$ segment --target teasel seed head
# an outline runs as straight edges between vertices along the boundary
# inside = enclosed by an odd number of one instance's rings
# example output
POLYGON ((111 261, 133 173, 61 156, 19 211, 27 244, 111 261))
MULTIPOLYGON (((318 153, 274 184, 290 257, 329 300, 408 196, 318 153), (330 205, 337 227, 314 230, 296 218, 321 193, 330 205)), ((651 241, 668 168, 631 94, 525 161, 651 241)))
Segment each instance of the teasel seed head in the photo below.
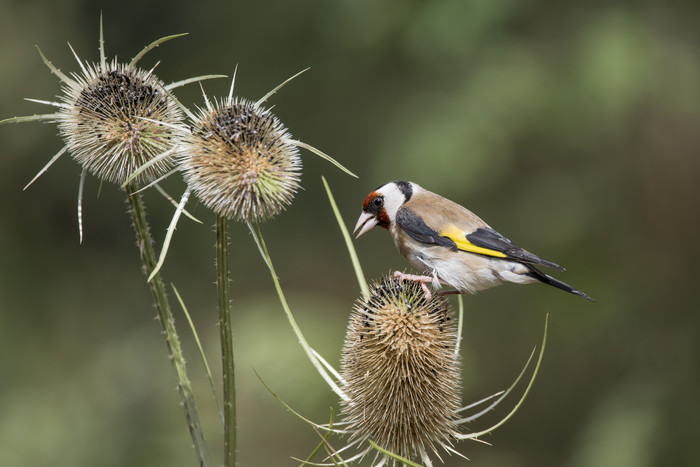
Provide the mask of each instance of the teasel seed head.
POLYGON ((287 129, 273 113, 256 102, 230 96, 222 101, 215 100, 212 106, 207 100, 207 109, 200 109, 190 135, 183 142, 181 165, 185 180, 190 188, 201 201, 218 215, 237 220, 259 222, 275 216, 291 203, 300 183, 302 165, 297 142, 293 140, 287 129))
MULTIPOLYGON (((177 130, 172 128, 183 120, 183 113, 166 90, 164 84, 150 71, 119 63, 115 60, 105 66, 86 63, 81 74, 71 73, 72 80, 63 87, 64 93, 60 99, 66 104, 57 111, 58 128, 66 143, 69 153, 83 168, 100 179, 121 184, 138 168, 157 156, 173 148, 177 141, 177 130)), ((136 179, 137 184, 152 181, 165 174, 173 168, 173 158, 163 158, 140 173, 136 179)))
POLYGON ((386 277, 373 285, 369 296, 358 301, 350 317, 342 359, 343 391, 348 397, 343 404, 343 413, 353 437, 370 439, 380 446, 405 458, 424 457, 427 448, 437 454, 437 446, 449 446, 458 435, 457 423, 460 404, 460 362, 456 351, 457 329, 448 303, 444 297, 434 296, 428 301, 419 283, 386 277))
POLYGON ((83 62, 69 44, 80 70, 66 74, 59 69, 37 48, 43 62, 62 82, 61 93, 56 101, 33 99, 26 100, 51 106, 57 109, 52 113, 0 119, 0 125, 35 121, 56 123, 65 144, 24 188, 28 187, 65 153, 69 153, 82 167, 79 195, 79 212, 85 174, 90 173, 101 179, 123 185, 157 181, 174 167, 176 146, 180 135, 184 112, 170 91, 176 87, 210 78, 224 77, 220 75, 198 76, 166 85, 154 75, 154 68, 146 70, 137 67, 137 63, 151 50, 162 43, 187 34, 177 34, 160 38, 147 45, 127 64, 118 62, 116 57, 109 63, 106 57, 102 23, 100 16, 99 54, 101 59, 97 63, 83 62))

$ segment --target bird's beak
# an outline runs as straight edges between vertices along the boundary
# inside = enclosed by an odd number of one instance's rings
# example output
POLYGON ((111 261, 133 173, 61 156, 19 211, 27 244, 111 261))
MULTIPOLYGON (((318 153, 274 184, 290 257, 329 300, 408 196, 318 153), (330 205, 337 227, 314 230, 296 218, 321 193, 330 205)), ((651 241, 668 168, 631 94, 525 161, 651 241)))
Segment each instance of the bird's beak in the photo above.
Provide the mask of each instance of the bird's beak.
POLYGON ((357 222, 355 227, 353 233, 357 232, 359 228, 359 231, 355 238, 358 238, 365 233, 370 230, 378 224, 378 221, 375 215, 363 211, 357 222))

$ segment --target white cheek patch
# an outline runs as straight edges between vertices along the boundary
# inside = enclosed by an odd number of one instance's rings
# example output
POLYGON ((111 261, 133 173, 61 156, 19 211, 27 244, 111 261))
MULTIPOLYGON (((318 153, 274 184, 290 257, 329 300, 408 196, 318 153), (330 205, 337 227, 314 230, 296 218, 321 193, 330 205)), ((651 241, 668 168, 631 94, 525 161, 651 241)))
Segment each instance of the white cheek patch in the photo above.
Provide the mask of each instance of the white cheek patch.
POLYGON ((405 203, 405 196, 399 187, 394 183, 390 183, 381 188, 380 192, 384 197, 384 208, 386 211, 392 225, 395 223, 397 210, 405 203))

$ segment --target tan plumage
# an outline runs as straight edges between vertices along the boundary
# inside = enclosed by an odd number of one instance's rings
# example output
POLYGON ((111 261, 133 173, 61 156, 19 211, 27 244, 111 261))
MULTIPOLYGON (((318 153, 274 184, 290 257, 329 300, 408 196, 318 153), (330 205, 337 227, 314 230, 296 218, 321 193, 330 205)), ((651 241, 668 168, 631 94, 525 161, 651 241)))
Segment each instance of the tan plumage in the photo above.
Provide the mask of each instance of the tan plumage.
POLYGON ((402 207, 416 210, 421 212, 424 222, 428 225, 434 228, 447 223, 453 224, 465 232, 470 232, 480 227, 489 227, 486 223, 475 214, 462 206, 446 198, 424 189, 417 190, 418 185, 414 185, 414 195, 402 207))
POLYGON ((388 228, 400 253, 425 276, 409 277, 424 283, 432 282, 434 287, 439 287, 440 283, 445 283, 462 293, 472 293, 507 282, 520 283, 542 282, 588 299, 586 294, 540 271, 535 265, 564 270, 561 266, 533 254, 515 245, 494 230, 479 217, 462 206, 427 190, 412 182, 395 181, 384 184, 370 193, 363 204, 363 210, 355 228, 358 237, 377 225, 388 228))

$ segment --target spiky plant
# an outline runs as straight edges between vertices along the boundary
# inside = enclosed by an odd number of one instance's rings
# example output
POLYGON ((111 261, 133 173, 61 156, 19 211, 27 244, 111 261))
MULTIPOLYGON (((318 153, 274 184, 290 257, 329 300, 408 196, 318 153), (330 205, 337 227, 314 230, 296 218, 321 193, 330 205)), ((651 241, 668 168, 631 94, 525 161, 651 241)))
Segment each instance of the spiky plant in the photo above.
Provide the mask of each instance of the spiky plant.
POLYGON ((428 301, 419 283, 386 277, 371 286, 370 295, 358 300, 350 317, 341 363, 344 393, 349 397, 343 403, 343 414, 349 423, 346 429, 352 433, 352 437, 371 439, 379 445, 405 458, 420 456, 428 449, 437 453, 437 446, 449 445, 458 435, 457 423, 460 404, 460 363, 456 349, 457 331, 450 307, 445 298, 437 296, 428 301))
POLYGON ((24 188, 29 187, 62 156, 67 153, 81 166, 82 170, 78 193, 78 222, 81 243, 83 238, 82 219, 82 193, 86 174, 90 173, 102 180, 119 184, 124 188, 132 189, 149 182, 154 183, 173 169, 181 133, 177 129, 183 124, 184 114, 171 91, 182 85, 223 75, 200 76, 165 85, 154 73, 155 67, 147 70, 136 66, 148 52, 166 41, 186 35, 180 34, 163 37, 149 44, 128 63, 121 63, 115 58, 108 62, 105 52, 102 24, 100 17, 99 62, 93 63, 81 60, 69 43, 81 71, 66 74, 51 63, 37 47, 42 60, 62 83, 61 93, 56 101, 33 99, 26 100, 52 106, 58 109, 53 113, 10 118, 0 121, 0 125, 33 121, 55 122, 65 144, 24 188))
POLYGON ((180 167, 188 187, 185 196, 191 191, 216 214, 216 257, 224 395, 224 462, 227 467, 235 465, 236 431, 235 371, 228 266, 228 219, 257 222, 266 220, 278 214, 292 199, 299 186, 301 166, 299 152, 288 131, 276 117, 259 103, 232 97, 235 78, 228 98, 222 100, 214 99, 213 106, 205 95, 206 107, 191 115, 193 123, 190 131, 183 136, 183 143, 179 152, 180 167))
MULTIPOLYGON (((179 133, 174 129, 182 124, 184 114, 169 90, 185 84, 216 76, 197 77, 166 85, 154 74, 154 67, 149 70, 136 67, 146 53, 164 42, 184 34, 169 36, 157 40, 146 47, 128 63, 107 60, 104 45, 102 21, 100 17, 99 63, 83 62, 71 47, 81 70, 65 75, 39 51, 41 58, 48 67, 63 83, 58 101, 28 100, 56 107, 55 113, 12 118, 0 121, 0 124, 33 121, 56 122, 61 136, 65 143, 61 150, 41 169, 27 187, 46 171, 58 158, 67 152, 82 168, 78 198, 78 220, 81 243, 83 238, 82 219, 82 193, 86 174, 91 173, 101 180, 122 184, 126 194, 144 270, 149 275, 155 270, 156 258, 142 198, 136 191, 138 185, 148 182, 154 183, 173 168, 179 133), (137 169, 147 164, 148 168, 137 173, 137 169)), ((149 283, 176 376, 177 384, 192 440, 201 466, 211 465, 176 329, 163 282, 159 275, 149 283)))
MULTIPOLYGON (((349 175, 356 177, 353 173, 325 153, 306 143, 293 139, 289 131, 277 117, 262 105, 283 86, 306 70, 304 70, 286 80, 255 102, 234 96, 235 74, 227 98, 210 100, 203 91, 205 106, 192 111, 181 105, 191 122, 187 125, 179 125, 180 141, 177 152, 178 167, 182 171, 187 187, 173 216, 156 269, 157 272, 166 258, 168 248, 180 216, 189 197, 192 193, 221 219, 227 219, 256 224, 270 219, 278 214, 291 203, 300 185, 302 163, 299 153, 299 147, 305 149, 328 161, 349 175)), ((164 153, 144 164, 127 179, 126 184, 158 162, 161 157, 171 157, 164 153)))
POLYGON ((301 160, 298 149, 287 130, 277 117, 268 110, 254 102, 235 97, 231 102, 215 100, 212 107, 200 110, 196 125, 182 147, 183 158, 182 169, 185 180, 197 197, 218 215, 239 220, 263 221, 275 216, 286 206, 290 204, 299 186, 301 174, 301 160))
MULTIPOLYGON (((188 115, 191 124, 179 126, 181 139, 177 159, 187 186, 169 227, 159 260, 151 277, 157 272, 163 263, 179 217, 191 193, 216 214, 216 251, 217 283, 223 375, 224 423, 224 462, 227 467, 235 465, 236 426, 235 377, 228 263, 228 219, 256 224, 274 217, 292 202, 301 178, 301 160, 298 147, 304 148, 329 161, 351 175, 354 175, 323 152, 292 137, 281 121, 262 105, 267 99, 300 73, 288 79, 255 102, 234 96, 235 72, 227 98, 210 100, 203 91, 205 106, 193 112, 183 106, 182 110, 188 115)), ((148 162, 132 174, 128 181, 158 162, 158 157, 148 162)))
MULTIPOLYGON (((60 107, 56 115, 59 131, 66 142, 69 154, 85 169, 100 179, 121 184, 140 166, 175 146, 177 134, 171 127, 183 121, 183 112, 169 96, 164 83, 153 74, 153 70, 146 70, 136 67, 135 63, 121 64, 114 59, 111 63, 81 64, 83 74, 72 73, 72 79, 64 85, 64 95, 60 98, 65 105, 60 107)), ((138 176, 136 183, 150 182, 163 175, 173 168, 173 156, 161 159, 138 176)))

